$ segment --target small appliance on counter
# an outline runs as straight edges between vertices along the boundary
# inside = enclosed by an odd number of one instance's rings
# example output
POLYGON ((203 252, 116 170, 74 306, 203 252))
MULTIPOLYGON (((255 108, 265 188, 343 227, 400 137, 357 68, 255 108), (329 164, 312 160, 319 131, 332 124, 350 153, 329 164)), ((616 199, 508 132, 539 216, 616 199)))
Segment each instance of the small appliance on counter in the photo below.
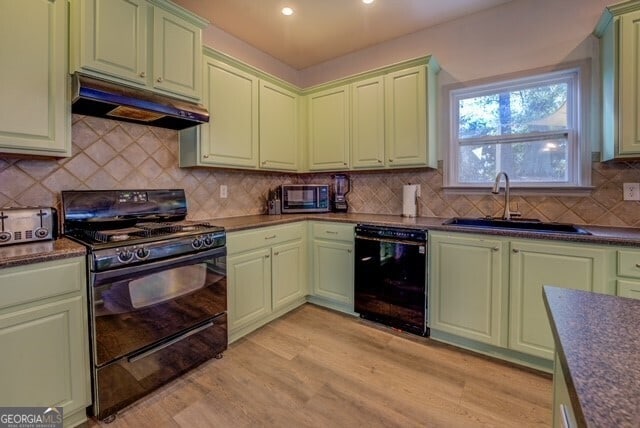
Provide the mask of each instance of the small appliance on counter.
POLYGON ((329 185, 319 184, 285 184, 280 186, 281 196, 281 211, 283 214, 288 213, 320 212, 329 212, 329 185))
POLYGON ((52 207, 7 207, 5 208, 0 208, 0 246, 12 244, 18 244, 36 241, 52 240, 57 238, 58 230, 57 210, 52 207))
POLYGON ((348 212, 348 204, 346 199, 346 195, 350 190, 350 182, 349 177, 345 174, 336 174, 332 176, 333 180, 333 204, 332 204, 334 212, 348 212))
POLYGON ((267 202, 267 213, 270 215, 281 215, 281 206, 280 187, 274 190, 270 190, 267 202))

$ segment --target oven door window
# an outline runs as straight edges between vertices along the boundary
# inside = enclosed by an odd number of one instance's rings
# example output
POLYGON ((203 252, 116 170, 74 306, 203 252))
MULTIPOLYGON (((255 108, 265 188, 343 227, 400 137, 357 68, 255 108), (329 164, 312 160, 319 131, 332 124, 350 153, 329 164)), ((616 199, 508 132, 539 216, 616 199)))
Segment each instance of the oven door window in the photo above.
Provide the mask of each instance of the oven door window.
POLYGON ((193 325, 211 318, 226 310, 226 280, 225 255, 191 263, 187 262, 148 273, 144 273, 144 267, 133 276, 126 279, 119 278, 115 281, 103 281, 93 284, 91 298, 95 322, 93 338, 95 363, 99 366, 177 334, 193 325))

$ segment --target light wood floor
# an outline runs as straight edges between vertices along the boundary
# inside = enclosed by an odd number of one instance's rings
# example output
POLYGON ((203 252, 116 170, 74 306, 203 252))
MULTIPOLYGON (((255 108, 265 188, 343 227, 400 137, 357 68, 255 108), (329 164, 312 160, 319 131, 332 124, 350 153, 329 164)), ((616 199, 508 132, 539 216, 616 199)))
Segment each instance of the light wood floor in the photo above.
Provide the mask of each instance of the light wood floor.
MULTIPOLYGON (((231 345, 221 360, 212 360, 126 409, 109 427, 395 427, 518 427, 551 425, 552 382, 549 377, 501 363, 428 340, 393 331, 375 324, 312 305, 307 304, 231 345)), ((94 427, 98 424, 92 420, 88 425, 94 427)))

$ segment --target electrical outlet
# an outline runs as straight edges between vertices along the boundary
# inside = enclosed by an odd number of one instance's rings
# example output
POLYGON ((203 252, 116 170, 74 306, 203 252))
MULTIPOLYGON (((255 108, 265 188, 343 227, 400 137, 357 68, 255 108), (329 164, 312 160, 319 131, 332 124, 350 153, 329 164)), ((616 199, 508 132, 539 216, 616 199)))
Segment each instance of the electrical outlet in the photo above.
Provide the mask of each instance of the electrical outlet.
POLYGON ((228 192, 227 185, 220 185, 220 198, 227 198, 228 196, 228 192))
POLYGON ((623 196, 624 200, 633 201, 640 201, 640 183, 623 183, 623 196))

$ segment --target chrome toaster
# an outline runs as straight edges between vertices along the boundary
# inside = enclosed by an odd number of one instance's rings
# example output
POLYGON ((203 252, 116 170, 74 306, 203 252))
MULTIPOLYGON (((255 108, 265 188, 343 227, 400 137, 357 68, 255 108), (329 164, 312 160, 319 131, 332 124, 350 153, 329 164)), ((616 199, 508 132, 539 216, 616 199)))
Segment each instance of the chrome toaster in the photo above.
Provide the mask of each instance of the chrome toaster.
POLYGON ((58 229, 57 210, 52 207, 9 207, 7 208, 0 208, 0 246, 4 245, 24 243, 35 241, 51 240, 57 238, 58 229))

